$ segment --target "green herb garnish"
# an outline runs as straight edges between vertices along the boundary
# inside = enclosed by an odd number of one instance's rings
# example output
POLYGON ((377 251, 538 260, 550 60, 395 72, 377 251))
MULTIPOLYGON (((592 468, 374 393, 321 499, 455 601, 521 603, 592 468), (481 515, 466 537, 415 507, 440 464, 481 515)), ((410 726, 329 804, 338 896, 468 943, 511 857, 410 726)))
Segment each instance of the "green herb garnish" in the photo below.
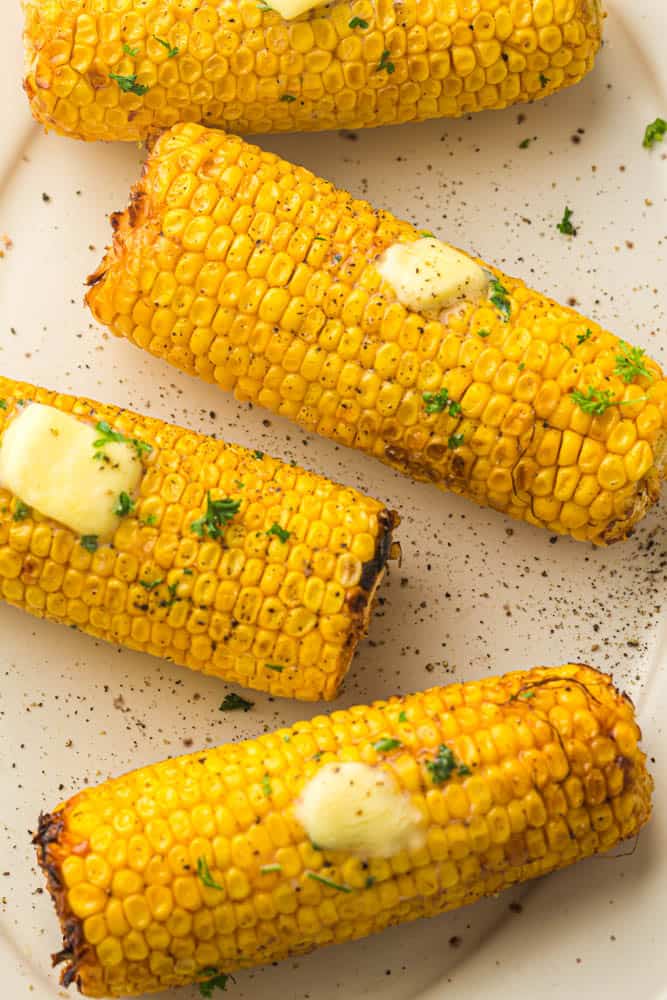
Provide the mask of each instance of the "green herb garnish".
POLYGON ((159 585, 164 582, 164 578, 159 578, 153 581, 143 580, 138 580, 140 586, 149 591, 151 591, 159 585))
POLYGON ((204 856, 200 856, 197 860, 197 875, 205 886, 218 890, 224 891, 224 887, 217 883, 213 878, 207 861, 204 856))
POLYGON ((539 78, 541 87, 545 87, 549 84, 550 80, 544 73, 540 73, 539 78))
POLYGON ((399 714, 398 719, 399 723, 406 723, 407 721, 407 716, 405 711, 401 711, 399 714))
POLYGON ((262 781, 262 789, 264 794, 267 798, 272 796, 272 788, 270 778, 268 774, 264 774, 262 781))
POLYGON ((222 537, 224 528, 240 510, 240 501, 227 498, 212 500, 210 491, 207 491, 207 512, 191 524, 191 531, 201 538, 206 535, 212 539, 218 539, 222 537))
POLYGON ((266 532, 267 535, 274 535, 278 537, 282 543, 286 543, 290 537, 291 533, 276 523, 274 523, 266 532))
POLYGON ((117 82, 118 86, 123 92, 127 92, 142 96, 150 89, 148 86, 137 83, 137 79, 136 74, 126 75, 121 75, 113 73, 109 73, 109 77, 117 82))
POLYGON ((285 102, 289 103, 293 102, 297 100, 296 96, 290 93, 286 93, 281 95, 279 99, 281 102, 285 102))
POLYGON ((268 864, 260 866, 260 874, 278 873, 282 871, 282 865, 277 863, 273 864, 268 864))
POLYGON ((112 512, 119 517, 125 517, 134 511, 135 504, 131 497, 124 491, 120 493, 112 512))
POLYGON ((332 880, 313 871, 307 871, 306 873, 307 877, 337 891, 348 893, 352 892, 351 887, 343 884, 337 883, 332 880))
POLYGON ((280 673, 285 669, 284 666, 270 663, 265 663, 266 668, 280 673))
POLYGON ((511 305, 508 292, 499 279, 495 278, 491 278, 490 283, 490 294, 489 298, 492 304, 496 307, 503 317, 504 321, 508 323, 511 313, 511 305))
POLYGON ((91 535, 85 535, 81 536, 80 541, 81 546, 88 552, 93 553, 97 551, 99 544, 99 540, 97 535, 91 535))
POLYGON ((13 514, 13 520, 17 523, 26 519, 30 516, 31 510, 23 501, 17 499, 13 514))
POLYGON ((644 362, 645 352, 642 348, 632 347, 621 340, 621 353, 615 356, 616 364, 613 374, 618 376, 627 384, 631 383, 635 377, 643 377, 652 378, 651 374, 644 362))
POLYGON ((148 526, 154 526, 157 522, 157 516, 154 514, 150 514, 142 519, 142 523, 148 526))
POLYGON ((263 459, 264 455, 263 451, 255 450, 253 452, 253 457, 258 460, 259 460, 263 459))
POLYGON ((518 693, 517 698, 524 700, 529 700, 535 696, 535 691, 523 691, 518 693))
POLYGON ((486 338, 490 336, 490 331, 485 329, 481 329, 477 331, 477 335, 482 338, 486 338))
POLYGON ((216 968, 206 967, 199 974, 212 977, 198 984, 201 996, 207 998, 212 997, 215 989, 226 991, 228 980, 235 982, 234 978, 230 975, 223 973, 219 973, 216 968))
POLYGON ((447 407, 448 414, 453 417, 458 416, 461 411, 461 407, 458 402, 449 399, 448 389, 444 388, 436 392, 424 392, 422 395, 425 405, 425 409, 428 414, 443 412, 447 407))
POLYGON ((153 37, 161 46, 167 50, 167 54, 169 59, 175 58, 179 53, 179 47, 172 47, 169 42, 161 38, 154 34, 153 37))
POLYGON ((429 231, 423 230, 419 232, 419 235, 424 238, 431 238, 436 239, 435 235, 431 232, 429 231))
POLYGON ((133 48, 127 43, 123 43, 123 53, 131 57, 136 57, 139 53, 139 48, 133 48))
POLYGON ((100 435, 93 443, 93 447, 98 450, 94 453, 94 458, 99 461, 103 461, 107 458, 101 450, 107 445, 111 443, 121 443, 130 444, 135 450, 138 457, 151 453, 153 449, 151 445, 137 438, 130 438, 113 429, 107 421, 101 421, 96 424, 95 429, 100 435))
POLYGON ((593 336, 593 331, 588 328, 584 334, 577 334, 577 342, 579 346, 584 343, 593 336))
POLYGON ((395 70, 395 66, 393 62, 390 61, 391 52, 386 48, 382 53, 380 61, 376 68, 377 72, 385 70, 389 74, 393 74, 395 70))
POLYGON ((360 28, 365 29, 369 27, 369 22, 359 17, 354 16, 348 23, 348 27, 351 29, 360 28))
POLYGON ((0 410, 6 410, 7 408, 7 403, 5 399, 0 399, 0 410))
POLYGON ((519 371, 523 371, 525 368, 525 362, 521 362, 517 366, 519 371))
POLYGON ((653 122, 646 126, 643 142, 644 148, 652 148, 656 142, 662 142, 667 132, 667 121, 659 116, 653 122))
POLYGON ((454 771, 461 776, 465 776, 471 773, 469 768, 465 764, 458 762, 450 748, 443 744, 438 747, 438 753, 434 760, 426 762, 426 767, 430 774, 434 784, 438 785, 442 784, 449 779, 454 771))
POLYGON ((372 887, 375 883, 376 879, 374 876, 370 875, 366 877, 365 886, 365 888, 368 889, 372 887))
POLYGON ((240 710, 247 712, 253 707, 254 702, 245 699, 237 694, 232 692, 227 694, 220 706, 220 711, 229 711, 240 710))
POLYGON ((396 739, 386 737, 380 739, 373 744, 375 751, 382 753, 389 752, 402 746, 402 742, 396 739))
POLYGON ((566 206, 564 211, 562 220, 556 224, 556 228, 560 233, 565 235, 576 236, 578 230, 573 226, 571 221, 573 214, 572 210, 566 206))
POLYGON ((448 439, 447 445, 450 450, 453 450, 461 446, 464 442, 464 434, 451 434, 448 439))
POLYGON ((523 140, 518 144, 518 148, 523 149, 524 149, 528 148, 531 142, 531 138, 526 138, 523 140))
POLYGON ((613 397, 613 393, 609 390, 602 390, 589 386, 585 394, 579 390, 574 390, 570 393, 570 397, 577 406, 585 413, 593 415, 602 415, 610 406, 617 405, 634 405, 647 399, 647 397, 641 397, 637 399, 625 400, 618 400, 613 397))

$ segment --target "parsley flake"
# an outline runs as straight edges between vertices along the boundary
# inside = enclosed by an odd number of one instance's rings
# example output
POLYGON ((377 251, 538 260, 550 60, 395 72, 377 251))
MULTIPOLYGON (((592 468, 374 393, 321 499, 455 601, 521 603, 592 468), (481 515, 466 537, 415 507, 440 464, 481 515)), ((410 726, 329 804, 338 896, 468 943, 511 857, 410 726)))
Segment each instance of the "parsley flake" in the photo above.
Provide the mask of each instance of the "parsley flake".
POLYGON ((143 518, 142 523, 148 526, 154 526, 157 522, 157 516, 154 514, 150 514, 143 518))
POLYGON ((531 138, 529 137, 523 140, 518 144, 518 148, 523 149, 527 149, 529 146, 531 142, 531 138))
POLYGON ((207 512, 191 524, 191 531, 201 538, 205 536, 215 540, 222 537, 224 528, 240 510, 240 501, 227 498, 212 500, 210 491, 207 491, 207 512))
POLYGON ((31 510, 23 501, 17 499, 13 514, 13 520, 17 523, 26 519, 30 516, 31 510))
POLYGON ((399 723, 405 723, 409 720, 407 720, 407 716, 405 711, 401 711, 399 714, 398 719, 399 723))
POLYGON ((121 75, 110 72, 109 77, 116 81, 120 89, 124 92, 135 94, 142 97, 150 88, 145 85, 137 83, 137 79, 136 74, 126 75, 121 75))
POLYGON ((260 866, 260 874, 265 874, 278 873, 282 871, 282 865, 278 863, 268 864, 260 866))
POLYGON ((643 142, 644 148, 653 148, 656 142, 662 142, 667 132, 667 121, 659 116, 653 122, 646 126, 643 142))
POLYGON ((546 87, 550 82, 550 78, 543 74, 545 73, 540 73, 539 78, 541 87, 546 87))
POLYGON ((272 793, 272 787, 269 775, 265 773, 262 779, 262 789, 264 794, 267 798, 271 797, 272 793))
POLYGON ((458 762, 450 748, 443 744, 438 747, 438 752, 434 760, 426 762, 426 767, 430 774, 434 784, 438 785, 442 784, 449 779, 451 775, 455 772, 460 776, 466 776, 471 773, 470 769, 465 764, 458 762))
POLYGON ((436 239, 435 235, 431 232, 429 231, 423 230, 419 232, 419 236, 423 238, 431 238, 436 239))
POLYGON ((99 542, 98 535, 83 535, 80 539, 80 544, 84 549, 90 553, 94 553, 98 550, 99 542))
POLYGON ((645 352, 642 348, 632 347, 621 340, 621 352, 615 357, 616 365, 613 374, 618 376, 627 384, 631 383, 635 377, 643 377, 652 378, 651 374, 644 362, 645 352))
POLYGON ((425 409, 428 414, 439 413, 446 409, 450 416, 454 417, 460 414, 461 410, 461 406, 458 402, 449 399, 448 389, 444 388, 435 393, 429 392, 424 392, 422 396, 425 405, 425 409))
POLYGON ((166 49, 168 58, 171 59, 176 57, 179 53, 179 48, 175 46, 172 47, 169 42, 161 38, 154 34, 153 37, 162 47, 166 49))
POLYGON ((448 439, 447 445, 450 450, 453 450, 461 446, 464 442, 464 434, 451 434, 448 439))
POLYGON ((593 331, 588 327, 584 334, 577 334, 577 344, 581 345, 591 338, 593 335, 593 331))
POLYGON ((100 436, 93 442, 93 446, 96 450, 94 454, 94 458, 100 461, 104 461, 106 457, 101 449, 111 443, 121 443, 130 444, 135 450, 138 457, 141 458, 144 454, 149 455, 153 450, 152 446, 142 440, 135 438, 130 438, 117 431, 115 431, 107 421, 100 421, 96 424, 95 429, 100 436))
POLYGON ((164 582, 164 578, 159 578, 153 581, 143 580, 138 580, 140 586, 149 591, 151 591, 157 587, 160 584, 164 582))
POLYGON ((263 459, 264 455, 263 451, 256 450, 254 451, 253 452, 253 457, 258 460, 259 460, 263 459))
POLYGON ((7 403, 5 399, 0 399, 0 409, 2 410, 6 410, 7 408, 7 403))
POLYGON ((271 527, 265 533, 270 536, 274 535, 278 537, 282 543, 286 543, 291 536, 291 532, 284 529, 276 523, 273 523, 271 527))
POLYGON ((351 29, 360 28, 365 29, 369 27, 369 22, 359 17, 354 16, 348 23, 348 27, 351 29))
POLYGON ((127 492, 123 491, 120 494, 113 508, 113 513, 120 517, 125 517, 134 511, 135 506, 134 502, 127 492))
POLYGON ((123 43, 123 53, 131 57, 136 57, 139 53, 139 48, 133 48, 127 43, 123 43))
POLYGON ((376 68, 378 72, 385 70, 389 74, 393 74, 395 70, 395 66, 393 62, 390 61, 391 52, 386 48, 382 53, 380 61, 376 68))
POLYGON ((296 96, 290 93, 286 93, 280 96, 280 101, 289 103, 293 102, 297 100, 296 96))
POLYGON ((559 232, 564 235, 576 236, 578 231, 576 227, 573 226, 571 221, 573 214, 572 210, 566 206, 563 215, 562 220, 556 224, 556 227, 559 232))
POLYGON ((490 336, 490 331, 485 329, 481 329, 476 332, 479 337, 484 339, 490 336))
POLYGON ((340 883, 337 883, 332 880, 313 871, 307 871, 306 873, 307 877, 337 891, 348 893, 352 892, 351 887, 340 883))
POLYGON ((375 751, 382 753, 389 752, 402 746, 402 742, 396 739, 386 737, 380 739, 373 744, 375 751))
POLYGON ((209 998, 213 996, 213 991, 217 989, 222 991, 226 991, 228 980, 235 982, 234 978, 230 975, 223 973, 219 973, 216 968, 208 967, 201 970, 201 975, 211 977, 204 981, 199 983, 199 989, 202 997, 209 998))
POLYGON ((197 860, 197 875, 205 886, 218 890, 224 891, 224 887, 217 883, 212 876, 207 860, 204 856, 200 856, 197 860))
POLYGON ((609 407, 615 405, 633 405, 645 401, 647 397, 641 397, 637 399, 623 400, 615 399, 611 390, 602 390, 589 386, 585 394, 581 390, 575 389, 570 393, 570 397, 575 404, 585 413, 596 416, 604 414, 609 407))
POLYGON ((266 668, 280 673, 284 671, 284 666, 270 663, 265 663, 266 668))
POLYGON ((242 710, 243 712, 247 712, 254 706, 254 702, 248 700, 232 692, 226 695, 221 704, 219 710, 224 711, 242 710))
POLYGON ((511 314, 511 305, 508 292, 499 279, 492 278, 489 285, 490 293, 489 298, 492 304, 496 307, 503 317, 504 322, 508 322, 511 314))

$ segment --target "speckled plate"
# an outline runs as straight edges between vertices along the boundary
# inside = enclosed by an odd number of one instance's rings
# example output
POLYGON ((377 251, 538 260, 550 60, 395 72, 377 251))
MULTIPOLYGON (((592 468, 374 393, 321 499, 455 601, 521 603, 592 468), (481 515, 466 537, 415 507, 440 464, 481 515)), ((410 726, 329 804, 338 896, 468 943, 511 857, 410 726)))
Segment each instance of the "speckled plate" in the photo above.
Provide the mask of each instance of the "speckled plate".
MULTIPOLYGON (((109 232, 107 213, 123 205, 142 156, 133 146, 87 145, 43 134, 31 123, 20 89, 20 17, 18 0, 5 0, 0 11, 2 122, 0 141, 0 232, 13 242, 0 261, 0 369, 6 374, 128 405, 292 459, 373 493, 401 511, 403 564, 390 570, 368 640, 361 645, 341 700, 341 705, 525 665, 583 659, 611 672, 636 701, 657 781, 655 818, 629 856, 593 860, 475 907, 238 977, 230 996, 257 1000, 368 997, 489 998, 667 997, 664 928, 667 921, 667 762, 663 753, 667 695, 662 608, 667 598, 666 504, 650 515, 630 542, 603 552, 523 526, 422 485, 415 485, 371 460, 300 432, 280 419, 246 407, 96 329, 82 305, 82 280, 98 261, 109 232)), ((609 0, 608 39, 597 70, 582 85, 544 103, 454 123, 442 121, 344 136, 331 134, 265 140, 266 145, 479 254, 635 340, 666 361, 667 144, 648 153, 641 143, 645 123, 667 113, 663 0, 609 0), (580 235, 563 238, 554 227, 568 204, 580 235)), ((115 648, 0 605, 0 793, 3 801, 0 844, 0 952, 4 996, 13 1000, 63 997, 48 957, 59 945, 58 928, 28 841, 38 813, 88 783, 199 746, 250 735, 310 715, 315 707, 254 695, 255 709, 240 718, 218 711, 226 685, 143 655, 115 648)), ((160 996, 193 1000, 198 991, 185 989, 160 996)))

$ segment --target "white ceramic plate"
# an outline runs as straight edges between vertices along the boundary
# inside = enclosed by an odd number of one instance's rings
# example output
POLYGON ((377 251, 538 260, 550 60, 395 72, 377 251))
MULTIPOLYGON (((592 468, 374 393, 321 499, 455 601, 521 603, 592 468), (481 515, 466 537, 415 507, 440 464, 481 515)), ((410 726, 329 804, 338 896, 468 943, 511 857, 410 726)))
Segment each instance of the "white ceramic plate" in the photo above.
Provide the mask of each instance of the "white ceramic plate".
MULTIPOLYGON (((96 265, 109 234, 107 212, 123 206, 142 154, 132 146, 83 144, 43 134, 31 122, 20 89, 20 15, 17 0, 5 1, 0 12, 0 93, 4 100, 0 141, 0 230, 14 242, 0 261, 0 369, 6 374, 130 406, 287 457, 365 489, 397 507, 402 516, 403 565, 392 569, 367 641, 361 645, 340 703, 344 704, 531 664, 586 660, 608 670, 636 700, 657 783, 655 817, 631 856, 594 860, 472 908, 238 977, 230 998, 270 998, 431 997, 581 998, 667 997, 664 928, 667 918, 667 761, 663 755, 667 676, 660 672, 665 640, 662 606, 667 598, 663 502, 628 543, 603 552, 532 529, 400 477, 371 460, 300 432, 279 418, 249 409, 101 332, 82 307, 82 279, 96 265)), ((645 124, 667 111, 663 0, 610 0, 605 49, 594 72, 582 85, 541 104, 453 123, 446 121, 360 133, 354 140, 333 134, 263 139, 264 144, 518 274, 561 300, 574 299, 594 317, 664 360, 667 223, 667 144, 648 153, 641 144, 645 124), (571 241, 554 230, 566 204, 573 209, 579 235, 571 241)), ((239 718, 218 711, 226 685, 140 654, 117 649, 3 606, 0 610, 0 796, 0 954, 6 998, 41 1000, 64 995, 49 967, 49 953, 59 948, 58 927, 28 840, 38 813, 84 785, 184 750, 250 734, 313 714, 318 708, 254 695, 255 710, 239 718)), ((191 1000, 199 992, 186 989, 161 996, 191 1000)))

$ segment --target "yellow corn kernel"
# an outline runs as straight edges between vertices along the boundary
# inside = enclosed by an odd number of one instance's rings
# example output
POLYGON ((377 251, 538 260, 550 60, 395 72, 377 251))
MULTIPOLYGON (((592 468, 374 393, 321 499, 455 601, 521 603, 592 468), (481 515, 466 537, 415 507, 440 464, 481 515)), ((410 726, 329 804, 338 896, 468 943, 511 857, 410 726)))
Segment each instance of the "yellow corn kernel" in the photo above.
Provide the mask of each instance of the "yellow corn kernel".
POLYGON ((85 995, 138 995, 147 987, 146 969, 151 969, 151 988, 162 989, 202 979, 201 969, 223 966, 226 970, 277 961, 321 944, 351 940, 398 922, 442 912, 561 867, 636 835, 650 814, 652 781, 647 772, 631 703, 615 690, 609 677, 582 665, 539 668, 340 711, 277 733, 173 759, 85 790, 42 819, 35 840, 68 940, 85 940, 90 947, 75 951, 64 977, 76 976, 85 995), (400 789, 409 794, 424 816, 424 844, 387 858, 362 858, 313 846, 295 816, 295 804, 318 767, 337 760, 360 760, 391 770, 400 789), (129 843, 155 843, 142 880, 137 872, 119 868, 107 891, 91 883, 91 876, 133 854, 129 843), (453 756, 454 768, 446 777, 432 767, 444 743, 453 756), (401 751, 389 760, 375 745, 380 735, 401 740, 401 751), (158 822, 164 823, 183 839, 163 861, 164 837, 158 822), (257 787, 266 805, 261 813, 247 806, 257 787), (270 773, 270 801, 261 789, 262 774, 270 773), (75 817, 84 808, 88 833, 81 832, 75 817), (160 811, 159 822, 145 804, 149 797, 160 811), (86 853, 94 842, 96 855, 86 853))

